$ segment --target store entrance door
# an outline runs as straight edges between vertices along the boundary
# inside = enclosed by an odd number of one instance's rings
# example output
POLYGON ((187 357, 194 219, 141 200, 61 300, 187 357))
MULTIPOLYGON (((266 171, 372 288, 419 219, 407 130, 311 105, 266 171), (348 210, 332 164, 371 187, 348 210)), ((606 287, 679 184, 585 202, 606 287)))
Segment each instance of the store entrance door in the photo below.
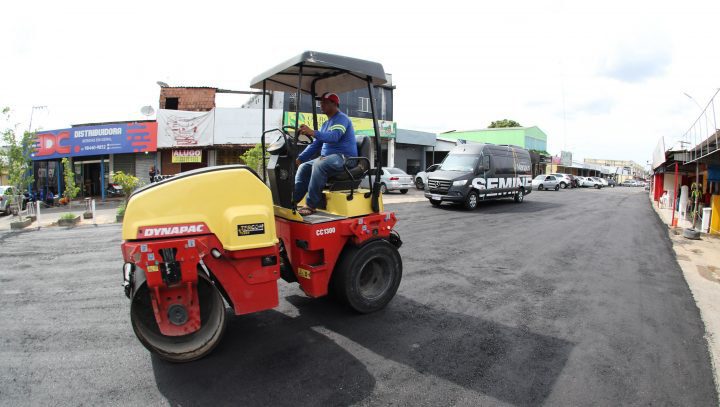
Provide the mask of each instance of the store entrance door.
POLYGON ((101 196, 100 163, 84 163, 82 170, 82 196, 85 197, 101 196))
POLYGON ((93 156, 89 161, 74 161, 75 183, 80 189, 78 196, 79 198, 96 197, 102 196, 102 186, 107 184, 108 170, 108 160, 103 158, 104 170, 105 175, 102 170, 101 160, 93 156), (105 180, 102 180, 104 174, 105 180))

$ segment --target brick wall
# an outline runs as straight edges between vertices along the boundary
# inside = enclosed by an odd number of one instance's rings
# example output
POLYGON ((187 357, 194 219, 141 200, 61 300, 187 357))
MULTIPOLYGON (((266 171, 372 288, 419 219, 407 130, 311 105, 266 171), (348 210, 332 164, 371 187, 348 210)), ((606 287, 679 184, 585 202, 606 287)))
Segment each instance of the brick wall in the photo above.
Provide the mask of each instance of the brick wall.
POLYGON ((166 109, 166 98, 178 98, 178 110, 191 111, 209 111, 215 107, 215 101, 216 89, 212 88, 192 88, 168 87, 166 88, 161 88, 159 105, 161 109, 166 109))

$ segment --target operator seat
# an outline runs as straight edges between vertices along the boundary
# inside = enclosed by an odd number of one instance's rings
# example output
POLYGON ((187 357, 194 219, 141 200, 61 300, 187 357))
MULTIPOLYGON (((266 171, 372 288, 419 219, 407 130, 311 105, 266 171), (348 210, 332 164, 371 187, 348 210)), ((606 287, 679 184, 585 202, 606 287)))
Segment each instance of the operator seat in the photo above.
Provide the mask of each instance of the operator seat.
POLYGON ((330 191, 351 190, 357 189, 363 179, 367 174, 370 167, 369 153, 370 144, 367 136, 356 136, 357 149, 359 157, 346 157, 344 165, 344 172, 328 178, 326 186, 330 191))

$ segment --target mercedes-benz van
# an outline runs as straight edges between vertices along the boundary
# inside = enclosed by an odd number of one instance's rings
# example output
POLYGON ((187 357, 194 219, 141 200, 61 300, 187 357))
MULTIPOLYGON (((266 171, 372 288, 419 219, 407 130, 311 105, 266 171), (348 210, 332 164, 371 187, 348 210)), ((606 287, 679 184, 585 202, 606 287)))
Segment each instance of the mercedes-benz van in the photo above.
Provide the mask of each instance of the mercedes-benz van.
POLYGON ((528 151, 517 146, 484 144, 462 144, 455 147, 446 157, 439 168, 435 171, 429 174, 425 196, 433 206, 438 206, 443 202, 450 202, 462 204, 466 209, 471 210, 475 209, 481 200, 504 198, 512 198, 519 203, 523 201, 525 195, 529 194, 532 189, 531 182, 532 178, 530 156, 528 151))

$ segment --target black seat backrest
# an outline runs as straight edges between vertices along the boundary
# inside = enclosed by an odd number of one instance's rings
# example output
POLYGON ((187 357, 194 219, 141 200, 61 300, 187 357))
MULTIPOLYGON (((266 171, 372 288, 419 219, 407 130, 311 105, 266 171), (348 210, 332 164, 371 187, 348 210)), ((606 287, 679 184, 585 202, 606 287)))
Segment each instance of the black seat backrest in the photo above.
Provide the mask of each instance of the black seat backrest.
MULTIPOLYGON (((354 167, 349 169, 350 173, 355 180, 356 181, 352 181, 349 175, 345 172, 333 176, 328 179, 328 186, 330 190, 353 189, 358 187, 362 178, 366 175, 369 168, 369 162, 364 160, 357 160, 354 167)), ((358 156, 370 158, 370 141, 368 136, 356 136, 356 141, 358 156)))
POLYGON ((359 157, 369 157, 370 152, 370 148, 369 137, 365 136, 356 136, 356 138, 357 152, 359 157))

